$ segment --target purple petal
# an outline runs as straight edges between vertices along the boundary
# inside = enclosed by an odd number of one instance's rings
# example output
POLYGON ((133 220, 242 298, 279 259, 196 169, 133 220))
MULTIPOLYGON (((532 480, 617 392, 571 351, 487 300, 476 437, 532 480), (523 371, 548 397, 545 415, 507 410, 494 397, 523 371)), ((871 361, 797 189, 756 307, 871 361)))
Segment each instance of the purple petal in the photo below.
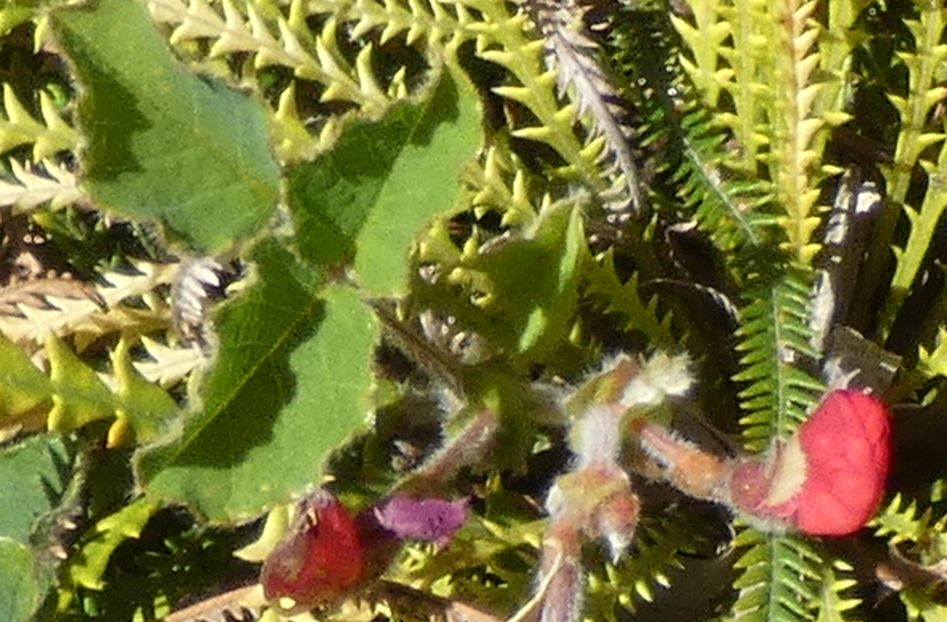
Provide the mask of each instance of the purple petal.
POLYGON ((403 495, 396 495, 380 503, 374 510, 375 516, 381 526, 395 534, 400 539, 411 539, 435 542, 440 546, 446 545, 455 533, 467 520, 468 504, 466 499, 451 501, 435 498, 416 498, 403 495))

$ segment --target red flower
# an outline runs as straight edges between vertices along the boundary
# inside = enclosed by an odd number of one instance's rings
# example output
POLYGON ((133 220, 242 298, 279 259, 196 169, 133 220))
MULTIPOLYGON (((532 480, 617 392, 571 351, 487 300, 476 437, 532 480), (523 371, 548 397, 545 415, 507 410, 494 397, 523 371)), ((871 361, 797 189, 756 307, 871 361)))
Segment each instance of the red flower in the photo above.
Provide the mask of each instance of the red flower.
POLYGON ((730 496, 736 507, 759 519, 775 521, 778 526, 790 526, 810 535, 840 536, 855 532, 869 520, 876 510, 883 494, 889 466, 890 450, 890 430, 887 409, 876 398, 854 390, 837 390, 829 394, 818 408, 789 441, 776 447, 775 458, 747 458, 738 463, 730 478, 730 496))
POLYGON ((350 590, 361 582, 365 573, 365 553, 356 519, 331 494, 321 491, 303 501, 294 527, 285 539, 280 542, 264 563, 261 578, 265 596, 272 605, 284 613, 291 614, 336 603, 350 590))
POLYGON ((883 495, 890 460, 890 439, 889 416, 883 404, 873 397, 857 391, 839 390, 830 393, 813 415, 800 427, 798 434, 807 465, 807 477, 797 500, 797 508, 793 522, 803 532, 815 535, 844 535, 858 530, 873 516, 883 495))

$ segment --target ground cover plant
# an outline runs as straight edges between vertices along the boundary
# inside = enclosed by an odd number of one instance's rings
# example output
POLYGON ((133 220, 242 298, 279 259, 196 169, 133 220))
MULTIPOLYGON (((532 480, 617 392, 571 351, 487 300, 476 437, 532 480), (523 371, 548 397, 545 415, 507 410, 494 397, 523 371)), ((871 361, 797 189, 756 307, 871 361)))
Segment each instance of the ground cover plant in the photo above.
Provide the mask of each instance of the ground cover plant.
POLYGON ((0 227, 0 620, 591 620, 945 620, 944 459, 947 347, 945 272, 947 12, 937 1, 749 0, 8 0, 0 6, 0 227))

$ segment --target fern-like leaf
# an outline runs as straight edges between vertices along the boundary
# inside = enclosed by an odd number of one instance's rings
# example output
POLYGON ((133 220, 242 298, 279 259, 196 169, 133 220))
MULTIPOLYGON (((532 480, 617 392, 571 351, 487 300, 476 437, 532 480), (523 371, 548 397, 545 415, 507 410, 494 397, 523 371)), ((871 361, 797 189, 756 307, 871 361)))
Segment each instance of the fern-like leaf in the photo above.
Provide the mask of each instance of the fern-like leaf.
MULTIPOLYGON (((918 2, 919 19, 904 21, 914 39, 915 48, 913 52, 904 52, 897 54, 908 70, 908 90, 905 96, 888 94, 888 98, 897 110, 901 123, 892 165, 884 170, 887 183, 887 201, 878 221, 867 265, 866 286, 872 292, 878 287, 889 262, 893 236, 908 194, 915 168, 924 150, 944 139, 943 127, 930 128, 928 122, 932 108, 947 96, 947 87, 938 84, 937 69, 947 57, 947 47, 941 43, 947 19, 940 4, 931 2, 918 2)), ((904 282, 910 274, 906 267, 899 276, 899 287, 892 292, 884 310, 879 333, 886 337, 894 321, 895 312, 905 297, 904 282)), ((917 221, 916 213, 908 208, 907 214, 910 220, 917 221)), ((914 225, 912 231, 923 231, 914 225)), ((918 252, 914 246, 912 256, 918 252)))
POLYGON ((85 195, 79 188, 75 176, 64 167, 52 160, 45 160, 39 165, 22 164, 14 159, 10 159, 11 180, 0 179, 0 206, 11 206, 18 211, 29 211, 45 204, 54 209, 62 208, 80 201, 85 195))
POLYGON ((734 585, 739 591, 736 602, 732 605, 730 619, 748 622, 795 622, 812 619, 819 604, 819 593, 822 577, 819 571, 822 561, 818 553, 803 540, 792 536, 761 533, 752 529, 745 529, 735 538, 734 545, 748 548, 734 565, 743 572, 734 585))
POLYGON ((640 213, 644 195, 631 144, 635 137, 633 129, 624 123, 626 112, 619 104, 621 97, 594 57, 599 47, 582 32, 584 10, 573 0, 554 1, 548 0, 531 0, 526 4, 544 37, 548 66, 557 70, 557 83, 560 97, 570 95, 575 99, 579 115, 588 115, 593 126, 592 136, 600 136, 604 139, 606 151, 612 157, 624 183, 625 192, 618 198, 619 206, 623 208, 629 198, 633 212, 640 213))
POLYGON ((611 622, 620 619, 619 607, 633 614, 637 610, 636 603, 641 601, 650 602, 654 601, 654 588, 670 589, 669 571, 685 567, 680 557, 693 550, 694 536, 681 522, 682 515, 663 516, 661 521, 644 520, 636 531, 634 547, 631 552, 616 565, 605 564, 603 569, 595 569, 589 574, 584 614, 586 620, 606 620, 611 622))
POLYGON ((737 247, 761 243, 761 227, 772 219, 766 213, 772 190, 768 183, 723 166, 729 155, 725 147, 728 137, 695 98, 693 84, 688 80, 685 60, 677 61, 680 36, 676 33, 666 12, 637 10, 622 6, 610 19, 607 44, 615 62, 630 82, 645 84, 641 98, 635 100, 635 105, 642 110, 642 126, 638 129, 642 151, 650 154, 656 174, 652 189, 667 193, 669 200, 678 199, 721 250, 729 255, 737 247))
POLYGON ((42 285, 42 281, 32 281, 27 284, 13 284, 0 291, 0 299, 7 301, 8 310, 17 312, 0 316, 0 333, 19 343, 40 343, 49 335, 76 335, 79 348, 106 333, 135 326, 140 333, 167 326, 167 320, 161 309, 148 310, 125 305, 125 301, 146 297, 160 287, 169 284, 178 268, 178 264, 158 264, 138 263, 136 273, 109 272, 102 276, 106 284, 94 286, 87 285, 72 287, 68 292, 61 288, 42 285), (32 295, 24 299, 24 287, 32 295), (77 287, 83 292, 81 296, 74 294, 77 287))
POLYGON ((777 63, 775 70, 773 89, 774 102, 770 111, 771 137, 771 175, 779 202, 787 214, 779 220, 789 240, 787 246, 799 262, 808 264, 820 247, 810 242, 811 236, 822 220, 812 214, 819 195, 812 172, 812 166, 822 156, 813 149, 814 136, 824 127, 824 120, 813 115, 812 104, 822 86, 813 82, 813 73, 817 68, 820 56, 812 48, 819 34, 818 27, 810 22, 817 3, 789 0, 775 18, 774 32, 777 63))
POLYGON ((862 600, 849 594, 857 584, 856 579, 850 578, 852 567, 845 562, 837 560, 828 567, 823 570, 823 579, 821 588, 821 601, 816 622, 844 622, 848 618, 845 614, 859 606, 862 600))
MULTIPOLYGON (((891 290, 882 313, 882 322, 886 330, 889 329, 902 305, 910 292, 934 237, 942 215, 947 207, 947 143, 941 145, 940 154, 936 165, 922 161, 922 166, 927 174, 928 183, 920 209, 916 210, 907 205, 903 206, 910 225, 910 231, 904 250, 895 249, 896 265, 894 275, 891 280, 891 290)), ((947 45, 943 53, 947 59, 947 45)))
POLYGON ((641 293, 637 275, 634 275, 623 283, 615 270, 613 251, 609 250, 593 265, 587 270, 586 295, 591 297, 605 313, 619 316, 624 330, 643 333, 650 343, 666 348, 671 348, 676 342, 671 330, 672 318, 670 312, 662 312, 659 308, 659 302, 656 296, 647 296, 641 293))
POLYGON ((0 154, 22 145, 33 144, 33 160, 40 161, 51 158, 61 151, 75 151, 78 143, 78 136, 75 130, 62 119, 50 95, 42 91, 39 95, 40 108, 43 119, 40 121, 33 117, 17 97, 10 85, 3 84, 3 105, 6 116, 0 115, 0 154))
POLYGON ((807 416, 817 403, 823 387, 821 383, 797 367, 799 357, 820 358, 811 346, 811 330, 809 326, 810 289, 803 272, 791 271, 771 285, 764 285, 743 311, 743 324, 737 333, 741 340, 736 351, 743 353, 740 363, 743 368, 733 379, 751 384, 740 392, 741 406, 747 414, 741 419, 746 446, 753 450, 762 450, 775 438, 788 436, 807 416))

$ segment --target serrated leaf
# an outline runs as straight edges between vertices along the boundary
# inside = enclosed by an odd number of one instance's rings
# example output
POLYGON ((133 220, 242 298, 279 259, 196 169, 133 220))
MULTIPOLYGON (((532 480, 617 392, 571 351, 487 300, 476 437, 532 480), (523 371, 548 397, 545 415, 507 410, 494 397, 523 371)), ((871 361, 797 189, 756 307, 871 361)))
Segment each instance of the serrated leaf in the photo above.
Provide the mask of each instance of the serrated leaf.
POLYGON ((548 350, 563 342, 570 328, 577 298, 578 277, 584 248, 584 236, 579 210, 570 204, 545 209, 538 222, 535 234, 526 239, 503 246, 495 253, 484 253, 474 263, 474 267, 488 274, 496 287, 500 301, 497 311, 505 318, 504 325, 513 331, 510 338, 519 354, 540 357, 548 350), (523 287, 523 278, 529 278, 530 287, 523 287))
POLYGON ((445 70, 438 84, 425 102, 399 105, 381 122, 352 127, 341 139, 333 151, 315 162, 299 165, 290 173, 289 198, 301 254, 308 260, 322 264, 334 263, 353 253, 356 272, 360 282, 371 291, 385 296, 406 286, 407 258, 410 243, 425 222, 435 214, 450 208, 459 189, 459 174, 462 164, 476 155, 480 137, 479 115, 476 97, 468 81, 445 70))
POLYGON ((66 451, 62 441, 56 435, 36 435, 0 451, 0 537, 7 537, 26 543, 37 520, 45 513, 51 510, 59 500, 54 498, 61 480, 59 469, 66 451))
POLYGON ((98 522, 92 532, 81 547, 78 556, 69 568, 69 576, 75 584, 96 590, 101 590, 105 586, 102 578, 112 553, 121 543, 130 538, 138 538, 143 528, 158 506, 156 504, 143 499, 139 499, 98 522))
POLYGON ((0 619, 16 622, 24 622, 29 619, 40 603, 45 591, 44 583, 38 576, 38 571, 32 553, 28 547, 11 539, 0 537, 0 619))
POLYGON ((49 357, 51 370, 50 375, 53 385, 53 407, 49 414, 48 423, 49 428, 56 431, 73 430, 94 421, 112 416, 115 409, 115 401, 112 394, 95 372, 81 361, 61 340, 51 334, 46 341, 46 350, 49 357))
POLYGON ((121 402, 116 415, 121 418, 127 418, 135 434, 135 440, 142 444, 155 440, 167 424, 179 411, 179 407, 172 397, 158 385, 143 378, 133 366, 129 354, 129 343, 123 340, 112 354, 113 369, 118 385, 117 394, 121 402))
POLYGON ((272 214, 278 198, 278 169, 266 145, 266 120, 262 104, 217 82, 192 75, 174 59, 149 20, 143 3, 121 0, 101 0, 90 6, 57 10, 50 15, 51 25, 61 46, 71 61, 82 90, 78 117, 88 140, 82 160, 86 187, 101 206, 129 217, 160 220, 172 234, 208 254, 219 252, 256 233, 272 214))
POLYGON ((493 345, 517 354, 524 359, 537 360, 566 342, 578 295, 578 286, 585 249, 580 210, 570 202, 546 208, 539 219, 522 236, 509 239, 460 259, 458 265, 448 269, 449 273, 443 284, 444 291, 428 292, 424 295, 441 296, 460 326, 474 331, 489 340, 493 345), (468 295, 458 304, 455 289, 459 285, 468 295))
POLYGON ((321 466, 328 453, 363 425, 367 408, 362 399, 371 384, 371 357, 377 330, 374 318, 352 290, 335 286, 319 293, 320 278, 274 242, 263 244, 256 250, 257 282, 245 295, 226 308, 218 319, 220 344, 216 365, 198 390, 202 407, 191 415, 179 437, 140 452, 136 460, 138 478, 152 496, 187 503, 217 522, 253 516, 319 481, 321 466))
POLYGON ((0 334, 0 412, 4 418, 15 417, 31 410, 49 399, 50 383, 46 377, 15 344, 4 336, 0 334))

